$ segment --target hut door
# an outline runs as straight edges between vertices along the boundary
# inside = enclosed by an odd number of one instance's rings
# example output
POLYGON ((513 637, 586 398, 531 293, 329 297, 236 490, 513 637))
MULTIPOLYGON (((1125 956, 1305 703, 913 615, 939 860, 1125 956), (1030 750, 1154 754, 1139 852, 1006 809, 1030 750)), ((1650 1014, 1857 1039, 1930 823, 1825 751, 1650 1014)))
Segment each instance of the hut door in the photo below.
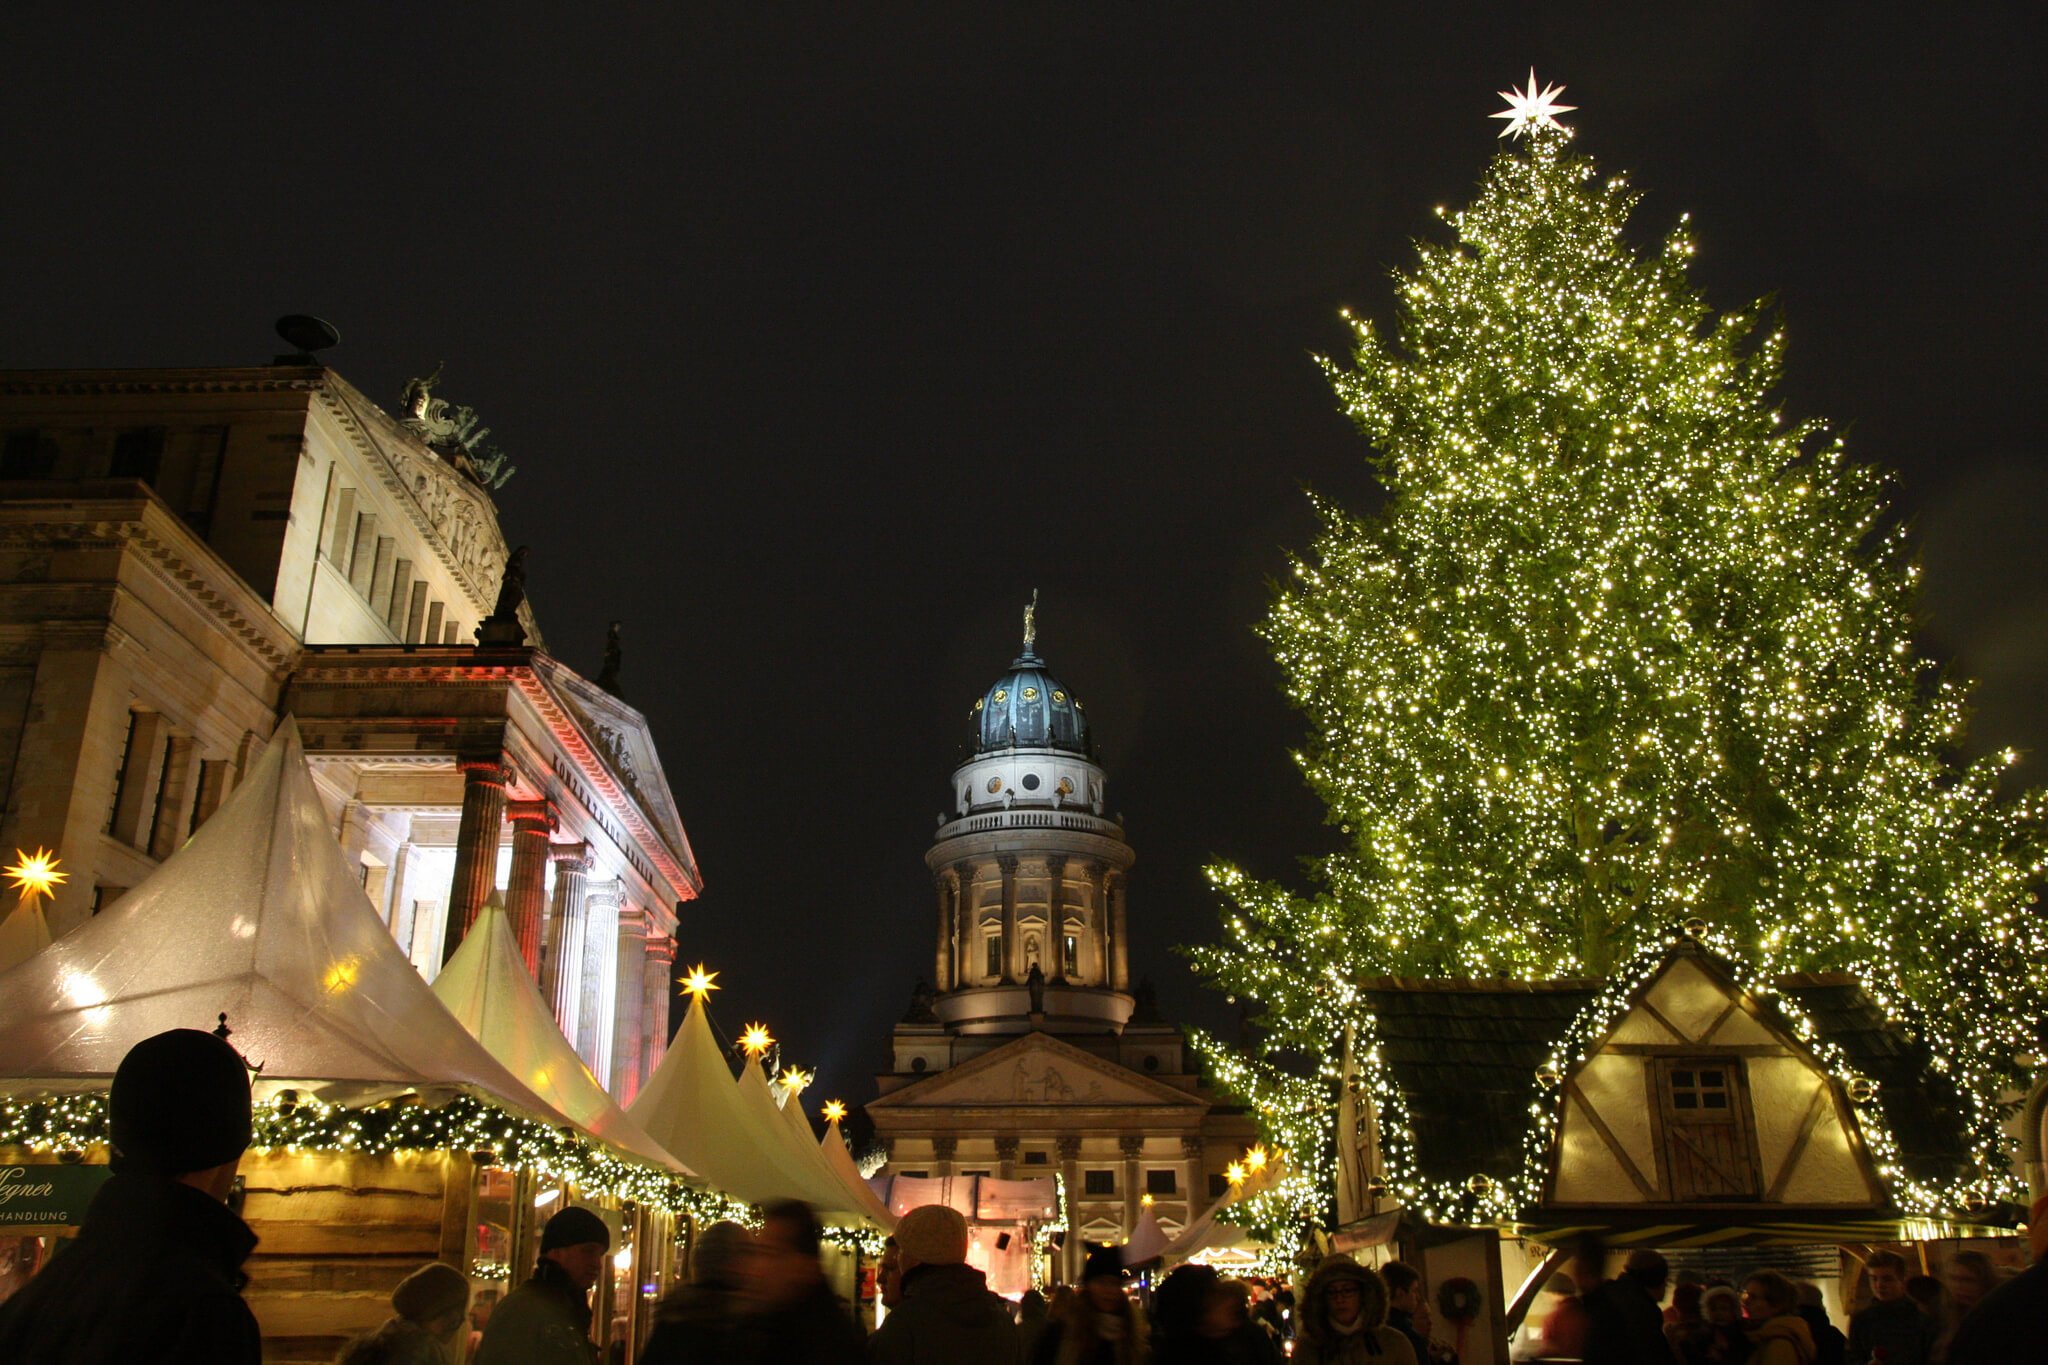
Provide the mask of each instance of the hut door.
POLYGON ((1759 1198, 1761 1186, 1754 1150, 1753 1123, 1739 1058, 1662 1058, 1657 1061, 1659 1098, 1670 1177, 1671 1198, 1677 1202, 1752 1200, 1759 1198))

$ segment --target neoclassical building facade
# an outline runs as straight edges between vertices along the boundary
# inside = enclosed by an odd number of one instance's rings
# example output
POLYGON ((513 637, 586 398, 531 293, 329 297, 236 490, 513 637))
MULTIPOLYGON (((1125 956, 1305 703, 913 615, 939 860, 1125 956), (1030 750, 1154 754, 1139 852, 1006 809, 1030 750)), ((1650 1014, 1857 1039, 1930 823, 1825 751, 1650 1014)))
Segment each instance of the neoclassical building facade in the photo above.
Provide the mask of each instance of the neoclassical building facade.
POLYGON ((19 371, 0 374, 0 849, 51 847, 72 875, 50 905, 51 932, 62 935, 139 883, 213 812, 285 713, 297 716, 318 784, 370 902, 429 979, 487 900, 502 899, 567 1036, 602 1082, 629 1099, 664 1047, 677 915, 702 882, 644 717, 549 654, 521 593, 502 591, 515 558, 499 528, 489 467, 440 436, 451 429, 427 384, 412 385, 410 413, 393 417, 329 369, 301 356, 263 367, 130 371, 19 371))
POLYGON ((1039 658, 1029 614, 1023 651, 973 705, 974 744, 950 782, 953 808, 926 854, 938 899, 931 987, 921 987, 891 1039, 891 1070, 877 1078, 880 1095, 866 1106, 888 1155, 884 1173, 930 1178, 982 1175, 1006 1179, 1059 1176, 1070 1230, 1057 1269, 1073 1279, 1085 1244, 1125 1240, 1147 1205, 1168 1235, 1184 1227, 1224 1191, 1223 1172, 1256 1138, 1250 1118, 1215 1103, 1202 1086, 1178 1029, 1161 1019, 1147 987, 1131 984, 1126 889, 1135 854, 1105 806, 1106 773, 1097 759, 1084 703, 1039 658))

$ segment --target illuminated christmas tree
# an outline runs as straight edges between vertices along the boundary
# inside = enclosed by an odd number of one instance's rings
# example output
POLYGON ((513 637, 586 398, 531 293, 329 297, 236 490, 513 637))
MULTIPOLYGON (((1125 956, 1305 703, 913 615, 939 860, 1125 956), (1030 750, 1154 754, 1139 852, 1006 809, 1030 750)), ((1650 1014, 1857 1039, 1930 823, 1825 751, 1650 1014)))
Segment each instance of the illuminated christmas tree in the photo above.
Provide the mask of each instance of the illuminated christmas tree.
MULTIPOLYGON (((2048 942, 2032 899, 2045 863, 2042 795, 1999 796, 2010 753, 1964 762, 1965 689, 1916 650, 1911 636, 1918 572, 1877 470, 1851 461, 1824 425, 1784 421, 1774 401, 1785 336, 1766 308, 1716 315, 1686 280, 1694 244, 1683 219, 1658 250, 1642 250, 1625 232, 1638 196, 1573 152, 1551 91, 1532 78, 1476 198, 1397 280, 1400 310, 1392 333, 1356 320, 1352 362, 1324 364, 1387 493, 1382 509, 1361 517, 1319 502, 1326 525, 1262 627, 1311 732, 1296 761, 1326 807, 1337 850, 1312 861, 1309 895, 1218 866, 1210 874, 1232 901, 1222 945, 1194 950, 1198 968, 1219 988, 1255 1004, 1271 1052, 1306 1054, 1322 1064, 1314 1082, 1211 1046, 1221 1080, 1258 1098, 1276 1139, 1312 1172, 1344 1025, 1358 1023, 1352 982, 1372 976, 1606 976, 1695 916, 1733 938, 1763 971, 1847 969, 1935 1048, 1989 1120, 2018 1054, 2037 1049, 2048 942)), ((1307 1174, 1284 1196, 1300 1204, 1315 1181, 1307 1174)))

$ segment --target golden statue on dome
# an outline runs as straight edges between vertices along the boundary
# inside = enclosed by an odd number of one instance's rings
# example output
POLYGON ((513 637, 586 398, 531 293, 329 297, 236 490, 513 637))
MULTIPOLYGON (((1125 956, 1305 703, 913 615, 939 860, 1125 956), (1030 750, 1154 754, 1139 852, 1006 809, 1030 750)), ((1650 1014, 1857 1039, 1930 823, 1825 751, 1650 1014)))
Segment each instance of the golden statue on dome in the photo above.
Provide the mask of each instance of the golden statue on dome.
POLYGON ((1023 645, 1025 654, 1033 654, 1036 636, 1035 611, 1038 599, 1038 590, 1034 588, 1031 600, 1024 609, 1023 618, 1023 645))

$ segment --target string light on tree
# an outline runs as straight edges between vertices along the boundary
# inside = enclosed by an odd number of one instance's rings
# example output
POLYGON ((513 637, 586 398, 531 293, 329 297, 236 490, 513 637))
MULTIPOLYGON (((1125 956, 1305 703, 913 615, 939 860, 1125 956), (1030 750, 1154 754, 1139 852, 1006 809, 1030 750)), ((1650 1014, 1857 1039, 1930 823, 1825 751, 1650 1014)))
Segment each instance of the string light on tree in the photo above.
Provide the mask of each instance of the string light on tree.
POLYGON ((2009 1188, 1998 1097, 2030 1082, 2016 1058, 2041 1053, 2048 1005, 2048 934, 2033 895, 2048 867, 2048 799, 2038 790, 2002 794, 2012 752, 1963 761, 1968 687, 1918 652, 1913 635, 1920 572, 1880 471, 1856 462, 1825 423, 1786 421, 1777 402, 1786 331, 1763 305, 1716 314, 1686 277, 1696 247, 1685 217, 1651 250, 1630 240, 1635 191, 1573 152, 1560 88, 1530 73, 1474 202, 1442 216, 1450 239, 1424 241, 1397 283, 1398 322, 1391 331, 1347 314, 1354 352, 1324 371, 1366 441, 1385 499, 1363 517, 1316 498, 1324 528, 1283 585, 1261 630, 1310 733, 1294 758, 1341 840, 1299 891, 1220 864, 1207 873, 1228 903, 1220 942, 1191 952, 1215 989, 1256 1004, 1262 1044, 1244 1053, 1197 1034, 1218 1083, 1252 1103, 1270 1140, 1291 1154, 1282 1177, 1233 1204, 1232 1219, 1295 1236, 1328 1212, 1341 1041, 1348 1029, 1379 1108, 1393 1196, 1429 1215, 1510 1217, 1529 1189, 1516 1180, 1429 1190, 1416 1185, 1359 982, 1369 978, 1604 978, 1622 991, 1677 921, 1694 921, 1762 984, 1795 970, 1853 974, 1899 1027, 1927 1044, 1962 1096, 1980 1170, 1947 1184, 1895 1186, 1900 1203, 1934 1218, 2009 1188))

